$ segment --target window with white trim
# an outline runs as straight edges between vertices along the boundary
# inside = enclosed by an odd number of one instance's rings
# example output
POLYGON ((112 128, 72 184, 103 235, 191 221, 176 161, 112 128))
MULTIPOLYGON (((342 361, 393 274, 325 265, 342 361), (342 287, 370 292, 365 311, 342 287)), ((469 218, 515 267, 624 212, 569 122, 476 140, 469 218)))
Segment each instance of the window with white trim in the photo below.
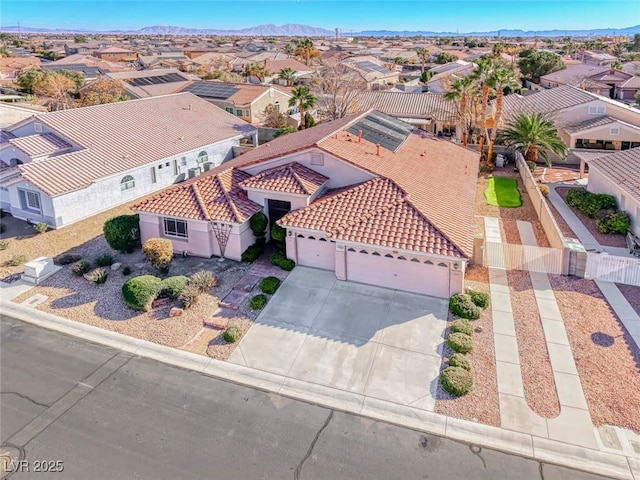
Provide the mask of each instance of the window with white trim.
POLYGON ((311 162, 309 162, 313 165, 323 166, 324 164, 323 154, 317 154, 313 153, 315 154, 311 154, 311 162))
POLYGON ((182 238, 188 238, 187 221, 170 218, 163 218, 164 228, 164 235, 167 236, 182 238))
POLYGON ((199 164, 208 162, 208 153, 205 151, 201 151, 198 155, 197 159, 197 163, 199 163, 199 164))
POLYGON ((135 181, 133 177, 129 175, 127 175, 121 179, 120 184, 121 191, 132 189, 135 187, 135 181))
POLYGON ((41 208, 40 193, 36 192, 24 190, 20 190, 21 201, 23 205, 23 209, 28 210, 40 212, 41 208))
POLYGON ((35 132, 42 132, 42 124, 38 122, 35 122, 34 124, 34 128, 35 132))
POLYGON ((236 115, 240 117, 242 117, 243 114, 243 110, 241 109, 236 109, 236 115))
POLYGON ((618 127, 611 127, 610 130, 610 134, 613 135, 619 135, 620 133, 620 128, 618 127))
POLYGON ((606 110, 604 106, 589 106, 588 110, 589 114, 604 114, 606 110))

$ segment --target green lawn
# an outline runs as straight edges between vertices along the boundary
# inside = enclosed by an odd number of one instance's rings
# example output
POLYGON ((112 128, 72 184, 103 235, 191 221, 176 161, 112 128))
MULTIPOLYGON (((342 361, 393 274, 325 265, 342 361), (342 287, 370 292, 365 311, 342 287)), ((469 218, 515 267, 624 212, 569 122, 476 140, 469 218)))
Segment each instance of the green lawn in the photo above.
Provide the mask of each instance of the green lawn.
POLYGON ((513 178, 501 177, 490 177, 488 180, 488 186, 484 193, 487 204, 509 208, 515 208, 522 205, 522 199, 518 187, 517 181, 513 178))

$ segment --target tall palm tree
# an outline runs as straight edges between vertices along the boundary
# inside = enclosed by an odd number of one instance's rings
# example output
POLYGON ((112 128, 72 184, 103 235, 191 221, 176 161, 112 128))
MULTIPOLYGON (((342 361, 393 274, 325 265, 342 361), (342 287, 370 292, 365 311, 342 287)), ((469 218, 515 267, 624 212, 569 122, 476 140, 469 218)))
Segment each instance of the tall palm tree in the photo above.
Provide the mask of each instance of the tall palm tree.
POLYGON ((470 97, 476 88, 471 77, 467 76, 454 80, 451 84, 448 90, 444 95, 445 99, 456 102, 457 106, 457 117, 462 133, 462 141, 464 146, 467 147, 468 135, 468 123, 471 119, 470 105, 471 107, 470 97))
POLYGON ((542 157, 550 168, 552 163, 549 157, 549 153, 553 153, 564 159, 567 153, 567 147, 559 136, 555 125, 542 114, 539 113, 529 114, 522 113, 510 122, 505 130, 501 132, 501 139, 508 145, 513 147, 524 155, 526 161, 533 162, 537 162, 538 158, 542 157))
POLYGON ((304 38, 304 39, 296 41, 296 45, 295 54, 305 59, 306 66, 309 66, 312 58, 316 57, 319 53, 314 47, 313 41, 309 38, 304 38))
POLYGON ((488 136, 486 124, 486 112, 488 107, 489 95, 491 90, 489 81, 492 71, 496 68, 492 58, 482 58, 477 62, 477 66, 474 72, 473 77, 474 81, 481 91, 482 93, 480 120, 480 128, 479 151, 482 156, 485 140, 488 136))
POLYGON ((292 43, 287 43, 286 45, 285 43, 284 50, 285 52, 289 57, 293 55, 294 53, 294 47, 290 44, 292 43))
POLYGON ((425 69, 426 61, 430 54, 429 55, 429 50, 424 48, 420 48, 416 52, 421 61, 421 72, 424 73, 425 69))
POLYGON ((260 82, 263 82, 266 77, 270 75, 270 73, 267 68, 263 65, 256 63, 249 63, 245 66, 245 70, 244 74, 249 77, 254 76, 258 78, 260 82))
POLYGON ((284 67, 280 72, 278 76, 279 79, 287 81, 286 82, 287 86, 291 86, 296 77, 295 72, 292 68, 288 67, 284 67))
POLYGON ((488 80, 490 86, 496 93, 496 103, 493 118, 493 124, 490 136, 487 157, 488 162, 492 161, 493 148, 497 137, 497 133, 502 117, 503 101, 504 92, 505 88, 514 89, 520 86, 512 69, 503 67, 494 69, 488 80))
POLYGON ((289 101, 289 107, 293 107, 297 106, 299 108, 301 120, 301 130, 305 129, 305 111, 313 107, 316 102, 316 98, 311 93, 308 87, 304 86, 300 86, 292 89, 292 97, 289 101))

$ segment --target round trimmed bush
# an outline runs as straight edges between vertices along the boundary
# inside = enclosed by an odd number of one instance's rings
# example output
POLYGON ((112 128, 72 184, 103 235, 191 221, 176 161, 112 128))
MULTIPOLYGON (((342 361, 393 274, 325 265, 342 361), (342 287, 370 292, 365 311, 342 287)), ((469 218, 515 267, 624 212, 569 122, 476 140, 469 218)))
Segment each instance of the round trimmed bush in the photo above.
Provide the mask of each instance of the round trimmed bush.
POLYGON ((473 391, 474 383, 472 375, 462 367, 450 366, 441 372, 440 381, 445 390, 452 395, 457 396, 461 396, 473 391))
POLYGON ((274 294, 277 290, 281 283, 280 279, 276 277, 271 276, 264 278, 261 282, 260 287, 262 291, 267 294, 274 294))
POLYGON ((285 238, 286 234, 286 230, 282 227, 274 223, 271 230, 271 237, 273 241, 280 244, 284 243, 285 238))
POLYGON ((482 292, 472 290, 466 293, 470 296, 473 303, 477 306, 483 309, 487 308, 489 304, 489 294, 482 292))
POLYGON ((268 300, 266 296, 263 294, 258 294, 251 298, 250 303, 249 305, 252 310, 259 310, 263 308, 266 304, 268 300))
POLYGON ((134 215, 123 215, 112 218, 106 221, 103 227, 103 231, 106 242, 114 249, 126 253, 131 253, 135 248, 140 246, 140 235, 139 218, 137 214, 134 215))
POLYGON ((264 236, 266 229, 268 225, 268 217, 261 211, 256 213, 250 217, 249 221, 250 227, 253 232, 255 236, 264 236))
POLYGON ((122 293, 125 303, 131 308, 135 310, 146 311, 150 309, 153 302, 162 290, 162 279, 151 275, 143 275, 134 277, 125 282, 122 287, 122 293))
POLYGON ((451 349, 459 353, 467 353, 473 350, 474 345, 472 337, 464 333, 459 332, 455 332, 450 334, 447 338, 447 343, 451 349))
POLYGON ((228 343, 234 343, 242 337, 243 333, 240 327, 236 325, 232 325, 225 330, 223 334, 223 339, 228 343))
POLYGON ((470 371, 472 366, 470 361, 463 354, 459 353, 455 353, 450 357, 448 362, 450 366, 455 367, 459 367, 464 369, 470 371))
POLYGON ((455 333, 458 332, 463 333, 467 335, 472 336, 474 329, 473 324, 469 320, 465 319, 458 319, 453 322, 451 326, 451 331, 455 333))
POLYGON ((460 293, 451 297, 449 303, 449 310, 455 315, 462 318, 471 319, 478 319, 482 313, 482 309, 473 302, 472 297, 468 294, 460 293))
POLYGON ((169 297, 174 300, 178 298, 185 288, 190 283, 190 279, 185 276, 173 276, 162 280, 162 287, 161 294, 169 297))

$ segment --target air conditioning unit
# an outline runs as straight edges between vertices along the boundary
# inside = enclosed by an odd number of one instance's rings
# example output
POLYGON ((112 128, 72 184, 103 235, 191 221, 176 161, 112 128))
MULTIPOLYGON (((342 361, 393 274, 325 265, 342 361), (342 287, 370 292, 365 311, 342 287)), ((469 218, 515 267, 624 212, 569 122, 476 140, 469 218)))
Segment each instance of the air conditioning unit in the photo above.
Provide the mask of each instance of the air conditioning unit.
POLYGON ((215 166, 213 162, 206 162, 204 163, 203 164, 203 169, 205 172, 211 170, 215 166))
POLYGON ((188 178, 190 179, 195 177, 200 174, 200 169, 198 168, 189 168, 188 171, 188 178))

